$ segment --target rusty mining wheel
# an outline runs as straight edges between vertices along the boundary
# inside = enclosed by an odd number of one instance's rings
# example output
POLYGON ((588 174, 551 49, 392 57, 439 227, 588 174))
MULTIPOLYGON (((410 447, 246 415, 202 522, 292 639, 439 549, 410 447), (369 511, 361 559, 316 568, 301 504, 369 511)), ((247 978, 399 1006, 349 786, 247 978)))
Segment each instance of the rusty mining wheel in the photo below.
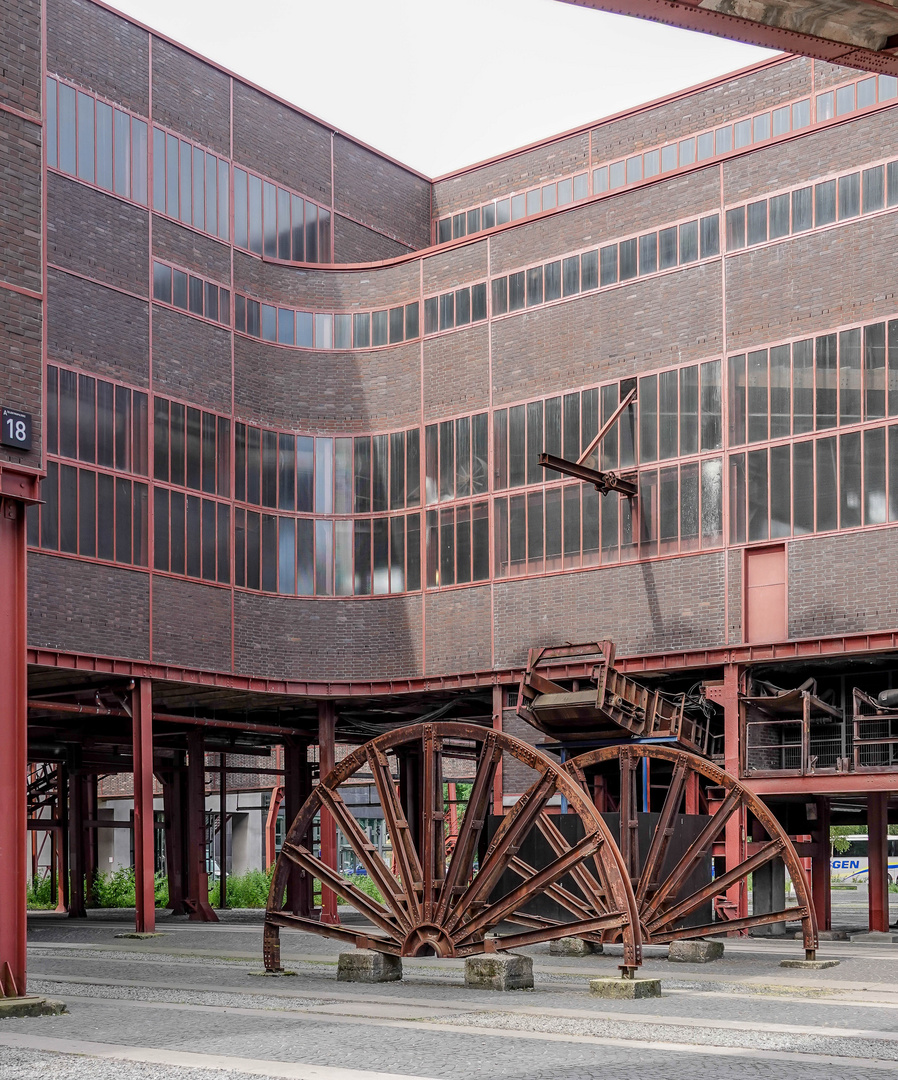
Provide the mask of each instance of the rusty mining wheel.
POLYGON ((623 968, 632 969, 641 964, 641 946, 635 898, 611 833, 577 783, 556 762, 513 737, 471 723, 439 721, 391 731, 356 749, 316 786, 289 829, 274 872, 265 921, 265 965, 270 970, 280 969, 279 928, 292 927, 333 937, 358 947, 404 956, 464 956, 513 948, 569 936, 595 937, 611 930, 624 946, 623 968), (370 921, 370 928, 356 929, 326 925, 283 909, 292 863, 319 880, 370 921), (330 813, 383 900, 374 899, 314 855, 308 841, 314 817, 321 812, 330 813), (393 853, 395 874, 360 826, 341 795, 343 784, 366 773, 373 779, 393 853), (473 784, 456 843, 449 858, 444 821, 443 764, 446 759, 466 759, 473 784), (503 763, 506 769, 513 765, 529 786, 497 824, 490 839, 487 830, 495 780, 503 763), (579 820, 575 838, 567 839, 548 811, 548 802, 558 792, 579 820), (548 918, 532 911, 534 899, 545 895, 564 916, 548 918), (529 850, 542 852, 537 867, 522 857, 529 850))
POLYGON ((805 871, 788 836, 764 802, 731 775, 702 758, 677 748, 648 744, 629 744, 592 750, 568 761, 564 767, 604 810, 616 803, 620 814, 620 851, 636 897, 644 944, 657 944, 729 931, 748 931, 753 927, 801 920, 805 951, 812 959, 818 943, 816 919, 805 871), (776 859, 784 863, 796 894, 797 905, 775 911, 728 919, 725 902, 719 905, 719 921, 701 921, 701 909, 724 899, 724 895, 735 887, 747 890, 749 876, 776 859), (753 845, 748 857, 712 880, 694 881, 730 819, 743 809, 762 826, 767 838, 753 845), (652 836, 644 836, 645 858, 639 856, 640 829, 637 809, 646 806, 659 815, 652 836), (706 804, 702 812, 713 811, 705 823, 684 821, 679 815, 698 813, 700 800, 706 804), (678 827, 687 835, 681 843, 675 842, 678 827), (698 918, 700 925, 686 925, 698 918))

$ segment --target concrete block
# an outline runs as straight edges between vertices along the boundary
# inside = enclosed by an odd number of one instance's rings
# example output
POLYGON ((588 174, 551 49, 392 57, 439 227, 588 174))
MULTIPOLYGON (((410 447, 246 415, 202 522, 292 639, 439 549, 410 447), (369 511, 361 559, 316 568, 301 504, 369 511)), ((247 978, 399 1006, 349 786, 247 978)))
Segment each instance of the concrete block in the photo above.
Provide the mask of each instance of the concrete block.
POLYGON ((616 999, 636 999, 661 997, 661 983, 660 979, 644 978, 638 978, 628 979, 616 977, 605 977, 590 980, 589 985, 591 995, 603 998, 616 999))
POLYGON ((66 1005, 62 1002, 47 998, 35 996, 23 996, 11 998, 0 998, 0 1020, 9 1018, 60 1015, 67 1012, 66 1005))
POLYGON ((816 960, 785 959, 780 961, 779 966, 785 968, 794 968, 812 970, 819 970, 834 967, 839 965, 840 961, 836 959, 816 960))
POLYGON ((479 955, 465 958, 465 984, 468 988, 507 991, 533 988, 533 962, 529 956, 509 953, 501 953, 489 955, 479 955))
MULTIPOLYGON (((823 930, 818 932, 818 938, 822 941, 848 941, 853 940, 852 934, 846 930, 823 930)), ((804 936, 801 931, 797 931, 792 934, 793 940, 803 940, 804 936)))
POLYGON ((572 957, 599 954, 603 953, 603 946, 577 937, 564 937, 550 942, 549 950, 550 955, 572 957))
POLYGON ((693 963, 708 963, 722 958, 724 954, 724 945, 721 941, 697 939, 699 940, 677 940, 670 942, 669 947, 668 959, 672 962, 693 963))
POLYGON ((359 949, 352 952, 339 953, 337 981, 344 981, 370 983, 397 981, 402 980, 402 962, 400 957, 382 953, 374 950, 359 949))

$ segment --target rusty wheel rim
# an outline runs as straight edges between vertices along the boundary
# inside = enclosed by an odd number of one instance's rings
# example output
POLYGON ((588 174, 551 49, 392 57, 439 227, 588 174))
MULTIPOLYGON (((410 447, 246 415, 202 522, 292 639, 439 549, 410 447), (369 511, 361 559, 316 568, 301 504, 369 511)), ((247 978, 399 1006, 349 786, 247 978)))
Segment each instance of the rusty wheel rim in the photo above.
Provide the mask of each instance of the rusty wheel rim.
POLYGON ((620 851, 636 900, 644 943, 658 944, 733 930, 748 932, 752 928, 782 922, 801 921, 805 950, 817 949, 818 935, 814 905, 803 866, 786 832, 762 800, 728 773, 697 755, 670 747, 646 744, 629 744, 592 750, 568 761, 564 767, 588 794, 590 770, 608 773, 615 765, 619 771, 620 851), (700 907, 748 880, 748 876, 775 859, 782 859, 790 876, 798 903, 778 911, 688 927, 683 922, 700 907), (723 832, 728 821, 740 810, 747 810, 760 823, 768 837, 749 856, 704 887, 684 893, 690 875, 723 832), (681 812, 689 785, 700 783, 700 777, 724 791, 720 805, 674 866, 664 866, 677 815, 681 812), (637 767, 642 760, 665 762, 670 768, 670 780, 644 861, 640 859, 637 826, 637 767))
POLYGON ((618 850, 605 823, 579 785, 557 762, 512 736, 467 722, 440 722, 390 731, 353 751, 316 786, 288 830, 273 876, 265 920, 265 965, 270 971, 280 968, 279 928, 294 927, 394 955, 464 956, 509 949, 570 936, 600 937, 609 932, 623 942, 625 967, 641 964, 641 943, 635 898, 618 850), (323 883, 373 924, 368 932, 323 924, 284 909, 285 889, 293 864, 323 883), (383 900, 372 899, 315 855, 307 841, 316 813, 330 813, 383 900), (371 772, 392 846, 395 874, 376 850, 340 795, 339 787, 361 770, 371 772), (443 808, 443 759, 456 756, 472 758, 476 764, 470 798, 449 859, 443 808), (487 844, 485 829, 503 757, 515 759, 532 770, 536 778, 501 820, 487 844), (567 799, 570 812, 579 817, 584 835, 569 842, 552 820, 547 804, 556 793, 567 799), (406 787, 404 799, 397 792, 388 754, 414 756, 416 806, 406 787), (519 851, 532 830, 538 830, 552 854, 543 866, 535 867, 522 860, 519 851), (536 916, 525 909, 541 893, 556 902, 570 916, 559 920, 536 916), (500 887, 500 880, 519 882, 512 888, 500 887))

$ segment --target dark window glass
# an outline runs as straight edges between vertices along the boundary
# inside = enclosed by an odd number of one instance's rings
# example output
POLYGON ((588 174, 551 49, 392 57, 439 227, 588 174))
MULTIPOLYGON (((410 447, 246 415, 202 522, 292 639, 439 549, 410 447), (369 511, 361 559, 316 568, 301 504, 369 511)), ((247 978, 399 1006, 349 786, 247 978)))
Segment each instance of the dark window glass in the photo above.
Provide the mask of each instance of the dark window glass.
POLYGON ((657 460, 657 376, 652 375, 640 379, 638 395, 639 429, 639 462, 651 462, 657 460))
POLYGON ((540 266, 529 269, 526 273, 527 306, 537 305, 543 303, 543 268, 540 266))
POLYGON ((862 488, 861 481, 861 436, 859 431, 840 436, 839 457, 840 488, 839 527, 843 529, 859 526, 861 522, 862 488))
POLYGON ((521 405, 508 409, 508 482, 510 487, 522 486, 526 481, 526 461, 525 438, 526 427, 525 418, 525 406, 521 405))
POLYGON ((401 342, 404 337, 404 308, 401 306, 390 309, 389 314, 389 337, 390 343, 394 343, 401 342))
POLYGON ((815 223, 817 227, 831 223, 836 220, 836 181, 832 180, 815 186, 815 223))
POLYGON ((78 425, 79 429, 78 442, 78 456, 80 460, 90 462, 95 461, 95 428, 96 424, 95 413, 96 406, 95 401, 96 384, 94 379, 88 376, 78 375, 78 425))
MULTIPOLYGON (((116 491, 115 506, 116 530, 116 561, 126 563, 132 562, 132 483, 127 480, 116 478, 115 483, 116 491)), ((135 562, 140 561, 135 558, 135 562)))
POLYGON ((179 219, 186 224, 190 224, 192 219, 191 208, 192 176, 192 147, 185 141, 180 139, 179 200, 179 219))
POLYGON ((293 436, 288 434, 279 434, 278 439, 278 499, 277 504, 281 509, 293 510, 295 503, 295 441, 293 436))
POLYGON ((463 212, 452 216, 452 226, 453 238, 460 238, 465 236, 466 232, 466 214, 463 212))
POLYGON ((770 238, 774 239, 788 235, 790 231, 790 194, 785 194, 769 199, 769 228, 770 238))
POLYGON ((272 592, 277 592, 278 561, 278 519, 270 515, 262 515, 261 553, 262 557, 262 570, 261 587, 263 591, 272 592))
POLYGON ((471 320, 471 302, 470 298, 471 294, 469 288, 459 289, 455 294, 455 325, 460 326, 469 324, 471 320))
POLYGON ((470 234, 480 231, 480 209, 478 208, 467 211, 467 233, 470 234))
POLYGON ((495 204, 491 203, 482 207, 482 228, 486 230, 494 227, 496 223, 496 208, 495 204))
POLYGON ((563 456, 569 460, 575 460, 579 457, 580 443, 580 408, 579 393, 565 395, 563 401, 563 456))
POLYGON ((698 237, 698 223, 693 221, 685 223, 679 227, 680 264, 684 265, 697 260, 699 256, 698 237))
POLYGON ((318 216, 319 210, 318 205, 306 200, 305 208, 306 242, 305 246, 306 252, 306 262, 319 262, 319 239, 318 216))
POLYGON ((863 213, 869 213, 883 208, 885 196, 884 191, 884 166, 879 166, 863 171, 863 213))
POLYGON ((407 430, 406 437, 406 450, 407 454, 406 471, 406 482, 407 488, 406 505, 410 507, 420 505, 420 433, 418 428, 407 430))
POLYGON ((839 333, 839 410, 840 424, 846 425, 861 422, 861 332, 859 328, 839 333))
MULTIPOLYGON (((206 229, 213 234, 218 234, 218 161, 213 155, 205 155, 205 207, 206 229)), ((227 203, 222 206, 223 214, 227 214, 227 203)))
POLYGON ((486 283, 481 283, 471 287, 471 317, 474 322, 483 320, 487 318, 486 283))
POLYGON ((437 332, 439 325, 439 301, 438 297, 430 297, 425 299, 424 303, 425 317, 425 326, 424 330, 425 334, 431 334, 437 332))
POLYGON ((274 184, 264 181, 263 186, 263 252, 266 257, 276 258, 278 254, 277 233, 277 190, 274 184))
POLYGON ((291 255, 286 257, 298 262, 305 261, 304 211, 304 200, 299 196, 291 195, 291 225, 292 247, 291 255))
POLYGON ((815 524, 814 511, 814 443, 809 440, 793 444, 793 477, 792 488, 793 502, 792 506, 793 534, 798 535, 813 533, 815 524))
POLYGON ((313 346, 313 318, 312 313, 296 311, 295 325, 295 340, 298 347, 311 349, 313 346))
POLYGON ((172 301, 172 271, 170 267, 158 262, 154 262, 153 284, 154 288, 154 299, 170 304, 172 301))
POLYGON ((439 476, 440 490, 439 495, 440 501, 450 500, 454 497, 455 485, 455 457, 454 446, 455 426, 453 421, 439 423, 439 476))
POLYGON ((727 237, 727 250, 736 250, 745 246, 745 207, 739 207, 732 210, 728 210, 726 215, 727 237))
POLYGON ((405 340, 413 340, 419 336, 419 306, 418 301, 405 306, 405 340))
POLYGON ((601 266, 601 285, 604 286, 615 283, 618 278, 617 274, 618 264, 618 253, 617 244, 604 247, 600 250, 601 266))
POLYGON ((469 416, 455 420, 456 432, 456 498, 463 498, 471 495, 471 425, 469 416))
POLYGON ((792 192, 791 198, 792 204, 792 233, 810 229, 813 224, 813 211, 812 188, 807 187, 792 192))
POLYGON ((58 138, 57 115, 57 81, 51 78, 46 78, 45 85, 46 135, 45 140, 47 151, 47 164, 54 169, 57 165, 57 150, 58 138))
POLYGON ((765 449, 748 452, 747 459, 748 533, 747 538, 749 542, 762 541, 769 538, 768 454, 765 449))
POLYGON ((389 459, 389 435, 379 435, 372 438, 372 510, 376 513, 383 512, 388 509, 389 459))
POLYGON ((238 422, 235 426, 235 498, 241 502, 246 498, 246 426, 238 422))
MULTIPOLYGON (((334 348, 338 350, 349 350, 352 346, 352 317, 347 314, 334 314, 334 348)), ((292 330, 292 317, 291 319, 291 332, 292 330)))
POLYGON ((456 512, 456 581, 460 584, 471 582, 471 525, 470 516, 471 510, 470 506, 459 506, 456 512))
MULTIPOLYGON (((169 545, 169 492, 161 488, 154 488, 154 569, 167 572, 170 568, 169 545)), ((175 568, 174 572, 183 572, 183 565, 175 568)), ((183 552, 183 535, 181 541, 181 548, 183 552)), ((182 518, 182 533, 183 531, 183 516, 182 518)))
POLYGON ((235 330, 242 332, 246 332, 246 301, 245 297, 239 294, 235 294, 235 330))
POLYGON ((838 528, 838 481, 836 463, 836 438, 819 439, 815 444, 816 452, 816 528, 818 532, 832 530, 838 528))
POLYGON ((261 335, 264 340, 273 342, 277 341, 277 307, 267 304, 261 304, 261 335))
MULTIPOLYGON (((303 436, 297 436, 296 442, 297 474, 297 502, 296 507, 298 511, 307 513, 312 512, 314 501, 314 441, 311 437, 303 436)), ((248 497, 248 501, 258 501, 252 500, 248 497)))
POLYGON ((171 482, 183 485, 185 481, 185 406, 172 402, 171 407, 170 440, 170 474, 171 482))
POLYGON ((246 586, 251 589, 259 590, 260 584, 261 527, 260 515, 256 513, 246 513, 246 586))
POLYGON ((440 330, 450 329, 454 327, 455 323, 455 312, 454 293, 442 294, 439 298, 439 326, 440 330))
POLYGON ((282 189, 277 189, 277 257, 286 260, 291 259, 291 246, 290 194, 282 189))
POLYGON ((494 316, 507 313, 508 308, 508 295, 507 278, 503 277, 492 280, 492 312, 494 316))
POLYGON ((660 269, 666 269, 678 265, 678 245, 677 241, 678 231, 676 226, 661 230, 659 237, 659 243, 660 269))
POLYGON ((538 459, 543 450, 543 401, 529 402, 526 408, 526 483, 540 483, 544 478, 544 471, 539 464, 538 459))
POLYGON ((59 167, 62 171, 74 176, 76 172, 76 91, 60 82, 58 86, 59 102, 58 118, 59 122, 59 167))
POLYGON ((878 323, 864 327, 864 420, 883 418, 886 414, 886 352, 885 323, 878 323))
POLYGON ((60 428, 59 451, 62 456, 72 458, 77 458, 77 436, 78 430, 77 407, 77 373, 59 369, 59 412, 60 428))
POLYGON ((638 271, 637 254, 637 240, 634 238, 626 241, 622 241, 619 245, 619 266, 620 280, 622 281, 630 279, 636 276, 638 271))
POLYGON ((890 161, 887 166, 887 189, 886 193, 887 203, 890 207, 898 202, 898 161, 890 161))
POLYGON ((54 462, 46 462, 47 477, 41 481, 41 497, 44 501, 41 511, 41 533, 40 542, 42 547, 53 550, 58 549, 59 511, 59 466, 54 462))
MULTIPOLYGON (((206 228, 205 207, 204 203, 205 189, 205 153, 200 148, 193 147, 193 161, 192 222, 194 227, 202 230, 206 228)), ((214 231, 214 221, 210 218, 211 231, 214 231)))
POLYGON ((188 275, 178 270, 173 270, 173 305, 186 310, 188 306, 188 275))
MULTIPOLYGON (((544 406, 545 432, 545 451, 554 456, 562 456, 562 397, 553 397, 545 401, 544 406)), ((547 479, 557 479, 559 474, 553 470, 545 470, 544 474, 547 479)))
POLYGON ((580 290, 580 261, 578 257, 573 257, 564 259, 563 264, 563 296, 576 295, 580 290))
POLYGON ((837 341, 836 334, 817 337, 815 363, 816 369, 816 426, 818 430, 835 426, 837 421, 837 341))
POLYGON ((277 434, 270 431, 263 431, 261 439, 262 482, 261 490, 262 498, 262 505, 269 507, 277 507, 277 434))
POLYGON ((97 558, 114 561, 114 477, 100 473, 97 478, 97 558))
POLYGON ((765 242, 767 238, 767 200, 762 200, 750 204, 747 208, 747 244, 755 244, 765 242))
MULTIPOLYGON (((218 322, 219 316, 219 291, 217 286, 207 281, 204 287, 204 313, 207 318, 218 322)), ((292 312, 291 314, 291 325, 292 323, 292 312)))
POLYGON ((93 184, 95 173, 94 126, 94 99, 86 94, 79 91, 77 95, 78 149, 77 173, 80 178, 93 184))
POLYGON ((657 249, 657 233, 645 234, 639 238, 639 274, 644 275, 657 272, 657 260, 658 256, 657 249))
POLYGON ((766 349, 749 353, 747 359, 748 442, 765 441, 768 437, 768 354, 766 349))
MULTIPOLYGON (((370 595, 372 591, 371 557, 372 551, 371 521, 355 521, 354 538, 354 562, 355 566, 354 591, 356 595, 370 595)), ((341 591, 338 585, 338 592, 341 591)))
POLYGON ((745 354, 729 357, 729 388, 728 392, 729 404, 728 413, 729 441, 730 445, 740 445, 746 441, 746 389, 745 354))
POLYGON ((597 288, 599 283, 599 273, 598 250, 593 250, 588 252, 583 253, 581 257, 581 290, 586 291, 597 288))
POLYGON ((509 311, 519 310, 525 306, 525 276, 524 272, 520 272, 509 275, 508 281, 509 303, 509 311))
POLYGON ((114 468, 115 420, 114 397, 114 388, 111 383, 97 380, 97 441, 96 446, 97 454, 96 459, 99 465, 114 468))
POLYGON ((216 556, 215 552, 217 531, 216 526, 216 503, 203 499, 202 505, 202 577, 206 580, 214 581, 216 577, 216 556))
POLYGON ((203 315, 203 280, 191 275, 189 279, 189 310, 193 313, 199 315, 203 315))
POLYGON ((78 550, 81 555, 95 558, 96 552, 96 474, 87 470, 79 470, 78 513, 78 550))
POLYGON ((885 446, 885 428, 864 431, 864 524, 868 525, 884 523, 887 519, 887 504, 885 446))
MULTIPOLYGON (((658 458, 665 459, 676 457, 678 453, 679 415, 679 381, 678 374, 675 370, 660 373, 658 377, 658 423, 659 431, 658 458)), ((687 418, 687 404, 685 401, 683 418, 684 438, 683 454, 694 453, 695 449, 686 445, 690 440, 695 443, 695 426, 697 402, 694 397, 688 403, 692 408, 687 418)), ((696 373, 696 367, 682 370, 683 376, 688 371, 696 373)))
POLYGON ((58 369, 54 366, 48 364, 47 369, 46 408, 46 430, 47 450, 51 453, 57 453, 58 447, 59 412, 58 387, 58 369))
POLYGON ((790 347, 786 345, 772 348, 770 352, 770 437, 774 439, 789 436, 791 432, 791 370, 790 347))
POLYGON ((168 482, 169 476, 169 403, 164 399, 156 397, 154 401, 154 478, 168 482))
POLYGON ((546 264, 544 273, 545 287, 545 298, 546 302, 558 299, 561 295, 561 262, 558 261, 546 264))
POLYGON ((370 315, 366 313, 360 313, 353 316, 353 340, 355 348, 368 348, 370 345, 370 315))
POLYGON ((454 523, 454 512, 450 510, 442 510, 440 514, 439 557, 440 578, 439 585, 453 585, 455 581, 454 523))
POLYGON ((840 177, 838 181, 838 215, 840 220, 857 216, 860 212, 860 173, 853 173, 846 176, 840 177))
POLYGON ((405 505, 405 471, 406 463, 405 432, 397 432, 390 435, 390 509, 402 509, 405 505))
POLYGON ((449 216, 438 221, 438 231, 437 242, 441 244, 450 241, 452 237, 451 235, 452 221, 449 216))
MULTIPOLYGON (((278 342, 287 345, 293 345, 295 338, 295 322, 294 313, 291 309, 281 308, 277 308, 277 328, 276 333, 278 342)), ((347 344, 341 347, 348 347, 347 344)))
MULTIPOLYGON (((132 427, 131 390, 116 385, 115 392, 115 446, 116 468, 123 470, 131 469, 132 455, 132 427)), ((63 383, 63 374, 60 370, 60 392, 62 395, 63 383)), ((137 401, 138 396, 135 391, 134 397, 137 401)))
POLYGON ((488 416, 485 412, 471 417, 471 492, 475 495, 485 493, 488 488, 488 416))
POLYGON ((199 490, 201 486, 201 411, 196 409, 186 408, 186 486, 199 490))
POLYGON ((220 303, 219 308, 219 321, 224 324, 230 325, 230 294, 229 290, 223 288, 219 288, 220 303))

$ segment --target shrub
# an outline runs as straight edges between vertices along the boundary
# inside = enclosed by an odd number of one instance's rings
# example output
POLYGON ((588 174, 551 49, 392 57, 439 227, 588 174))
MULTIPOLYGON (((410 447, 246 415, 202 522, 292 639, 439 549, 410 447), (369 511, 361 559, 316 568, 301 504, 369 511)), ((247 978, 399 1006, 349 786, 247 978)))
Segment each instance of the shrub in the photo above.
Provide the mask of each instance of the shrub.
POLYGON ((36 876, 28 882, 26 896, 27 908, 37 910, 46 910, 54 907, 52 896, 52 882, 49 873, 42 877, 36 876))

